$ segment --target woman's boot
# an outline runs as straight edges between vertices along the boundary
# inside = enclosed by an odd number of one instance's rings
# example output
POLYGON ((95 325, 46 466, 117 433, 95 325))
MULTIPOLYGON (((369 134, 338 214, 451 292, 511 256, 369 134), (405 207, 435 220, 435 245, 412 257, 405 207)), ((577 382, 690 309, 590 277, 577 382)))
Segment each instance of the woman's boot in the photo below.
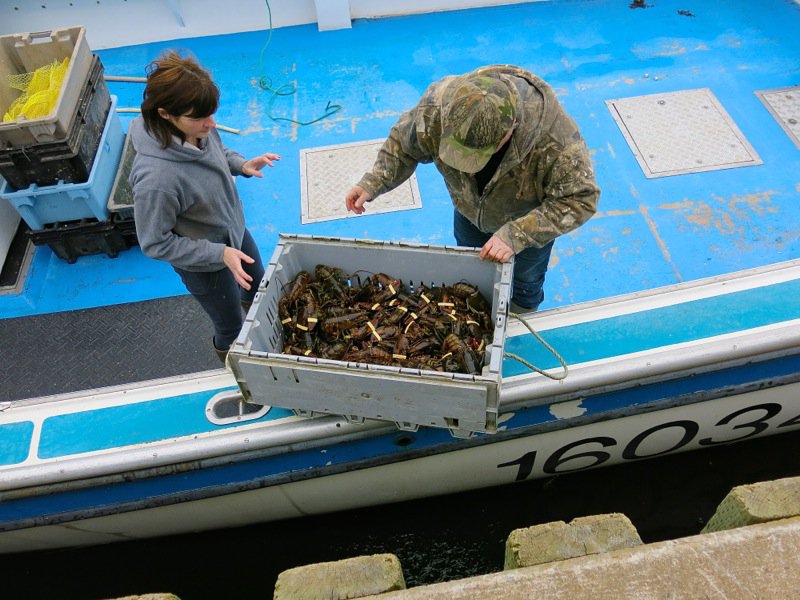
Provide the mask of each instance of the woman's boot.
POLYGON ((212 338, 212 345, 218 357, 224 366, 226 363, 226 359, 228 352, 228 350, 222 350, 217 348, 213 340, 212 338))

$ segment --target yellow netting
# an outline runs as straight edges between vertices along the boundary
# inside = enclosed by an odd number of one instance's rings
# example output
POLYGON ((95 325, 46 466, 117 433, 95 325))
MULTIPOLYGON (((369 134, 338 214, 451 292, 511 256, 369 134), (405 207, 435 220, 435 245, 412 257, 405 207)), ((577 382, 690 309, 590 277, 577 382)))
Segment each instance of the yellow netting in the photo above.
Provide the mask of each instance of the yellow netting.
POLYGON ((49 64, 28 73, 7 75, 8 83, 13 89, 20 90, 23 94, 13 102, 3 117, 3 122, 10 122, 15 121, 22 117, 29 119, 41 118, 48 115, 55 107, 69 63, 69 56, 61 61, 56 60, 49 64))

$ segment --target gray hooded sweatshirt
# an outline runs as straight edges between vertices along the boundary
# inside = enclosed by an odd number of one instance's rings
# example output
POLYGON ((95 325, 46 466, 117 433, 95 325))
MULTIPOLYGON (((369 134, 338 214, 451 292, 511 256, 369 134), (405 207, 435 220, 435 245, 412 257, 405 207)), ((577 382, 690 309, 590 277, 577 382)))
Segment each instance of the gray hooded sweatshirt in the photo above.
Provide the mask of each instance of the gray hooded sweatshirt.
POLYGON ((212 129, 202 149, 183 147, 175 143, 165 149, 145 131, 142 117, 137 117, 130 125, 128 132, 136 152, 129 178, 134 193, 134 214, 138 240, 143 253, 152 258, 166 261, 176 267, 189 271, 215 271, 225 268, 223 252, 226 245, 241 249, 245 226, 242 204, 235 186, 233 175, 240 175, 245 160, 243 156, 224 147, 216 129, 212 129))

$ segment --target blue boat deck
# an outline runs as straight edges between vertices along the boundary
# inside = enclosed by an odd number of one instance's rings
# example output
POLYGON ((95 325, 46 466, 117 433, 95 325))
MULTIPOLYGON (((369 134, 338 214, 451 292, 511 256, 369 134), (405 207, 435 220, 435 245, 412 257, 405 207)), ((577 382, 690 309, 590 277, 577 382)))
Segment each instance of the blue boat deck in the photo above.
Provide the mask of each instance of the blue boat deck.
MULTIPOLYGON (((143 76, 145 66, 167 47, 190 51, 211 71, 223 92, 217 122, 242 133, 221 133, 226 144, 248 156, 271 150, 283 158, 264 178, 238 181, 249 225, 265 259, 272 255, 279 233, 394 240, 443 245, 452 244, 452 206, 441 178, 430 164, 416 171, 422 207, 303 224, 301 198, 301 152, 307 149, 383 138, 401 112, 411 107, 430 82, 486 64, 513 62, 548 80, 581 129, 591 151, 602 194, 598 213, 577 231, 557 239, 545 288, 545 309, 714 276, 797 258, 800 242, 800 149, 756 93, 800 85, 800 5, 792 1, 704 3, 665 0, 637 9, 625 0, 554 1, 353 22, 352 29, 321 32, 313 25, 99 50, 107 75, 143 76), (759 161, 743 166, 648 178, 607 103, 613 100, 700 89, 710 90, 759 161)), ((108 341, 100 327, 96 337, 75 345, 74 352, 89 371, 114 369, 114 361, 94 362, 90 354, 116 355, 127 362, 126 344, 140 320, 135 312, 187 293, 170 267, 145 257, 134 247, 113 258, 104 255, 86 256, 69 265, 46 247, 37 247, 19 292, 0 295, 0 318, 4 319, 0 381, 40 377, 41 364, 59 358, 48 353, 47 337, 88 328, 87 319, 69 318, 69 312, 119 307, 118 324, 130 319, 131 335, 108 341)), ((204 330, 168 314, 129 367, 141 365, 144 379, 148 362, 163 362, 164 346, 151 340, 171 337, 193 348, 206 343, 204 330)), ((108 82, 119 107, 139 107, 142 84, 108 82)), ((215 368, 205 345, 197 368, 215 368)), ((120 113, 124 129, 133 115, 120 113)), ((195 311, 188 321, 201 323, 195 311)))

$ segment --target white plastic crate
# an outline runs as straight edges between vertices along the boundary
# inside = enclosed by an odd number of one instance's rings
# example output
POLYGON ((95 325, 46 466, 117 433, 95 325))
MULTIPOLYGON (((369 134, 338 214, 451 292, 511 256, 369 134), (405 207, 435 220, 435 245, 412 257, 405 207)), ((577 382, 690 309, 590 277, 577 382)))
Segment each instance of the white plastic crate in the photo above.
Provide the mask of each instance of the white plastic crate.
POLYGON ((499 264, 480 260, 477 249, 380 242, 362 240, 281 235, 280 239, 241 332, 229 351, 229 363, 247 400, 253 403, 286 407, 300 415, 337 414, 357 423, 365 418, 392 421, 402 430, 415 430, 420 426, 446 428, 459 437, 496 430, 498 403, 501 384, 501 367, 512 276, 513 263, 499 264), (358 271, 386 273, 403 281, 428 282, 445 285, 466 281, 477 287, 491 305, 494 328, 492 344, 485 351, 484 367, 480 376, 349 362, 283 354, 283 329, 278 316, 278 303, 289 284, 301 270, 313 273, 317 264, 340 268, 349 274, 358 271))
POLYGON ((31 72, 54 61, 70 57, 69 63, 55 107, 47 116, 31 119, 21 119, 9 122, 0 122, 0 149, 8 147, 20 147, 61 140, 67 138, 78 106, 78 102, 92 65, 92 58, 83 26, 31 33, 19 33, 0 36, 0 115, 5 114, 12 103, 22 93, 8 86, 8 76, 31 72))
POLYGON ((9 249, 17 231, 20 219, 19 215, 11 205, 0 197, 0 271, 3 268, 9 249))
POLYGON ((120 218, 127 219, 133 219, 134 215, 134 205, 132 188, 129 182, 129 178, 136 153, 130 138, 126 133, 121 157, 109 197, 107 206, 110 213, 118 214, 120 218))
POLYGON ((111 105, 88 181, 81 183, 66 183, 62 182, 49 186, 39 186, 34 184, 25 189, 15 190, 4 181, 0 187, 0 196, 12 204, 29 227, 34 230, 42 230, 47 224, 90 218, 95 218, 101 221, 107 220, 109 216, 107 205, 110 193, 119 164, 125 139, 120 119, 115 110, 117 100, 116 96, 111 96, 111 105))

